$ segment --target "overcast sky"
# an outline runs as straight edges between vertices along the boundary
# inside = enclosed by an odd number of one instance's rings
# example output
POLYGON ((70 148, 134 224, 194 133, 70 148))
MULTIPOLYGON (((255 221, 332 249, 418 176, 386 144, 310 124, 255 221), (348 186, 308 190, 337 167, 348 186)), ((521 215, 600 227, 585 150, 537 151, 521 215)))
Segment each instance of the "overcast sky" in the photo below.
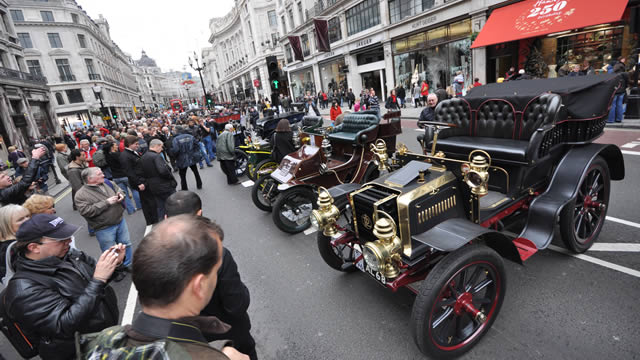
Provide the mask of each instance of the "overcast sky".
POLYGON ((141 50, 145 50, 148 56, 156 60, 157 64, 164 71, 174 70, 183 71, 183 66, 187 66, 187 71, 191 70, 188 65, 188 58, 195 50, 200 56, 200 50, 208 45, 209 31, 208 22, 211 17, 220 17, 228 13, 233 8, 234 0, 182 0, 178 1, 156 0, 75 0, 95 21, 100 13, 109 21, 111 37, 122 50, 130 54, 136 60, 140 58, 141 50))

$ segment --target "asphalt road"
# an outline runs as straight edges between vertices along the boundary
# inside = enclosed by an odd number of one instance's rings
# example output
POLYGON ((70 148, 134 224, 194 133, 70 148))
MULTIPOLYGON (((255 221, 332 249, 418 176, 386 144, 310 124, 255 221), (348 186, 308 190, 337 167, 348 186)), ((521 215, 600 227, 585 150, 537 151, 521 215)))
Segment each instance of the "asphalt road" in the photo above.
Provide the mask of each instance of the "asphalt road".
MULTIPOLYGON (((204 190, 196 190, 204 201, 204 214, 221 224, 225 232, 225 246, 231 250, 238 264, 240 273, 251 292, 252 301, 249 311, 260 358, 266 359, 424 359, 411 338, 409 324, 414 295, 406 290, 390 292, 362 273, 342 274, 328 267, 319 256, 314 234, 291 236, 278 231, 269 215, 256 208, 250 200, 250 187, 227 185, 217 162, 215 167, 203 170, 204 190)), ((502 310, 492 328, 477 346, 463 358, 471 359, 640 359, 640 325, 639 318, 640 278, 552 250, 538 252, 523 266, 506 261, 508 287, 502 310)), ((626 180, 613 183, 608 216, 640 224, 640 196, 636 187, 640 182, 640 155, 625 155, 626 180)), ((598 243, 640 243, 637 227, 607 220, 598 243)), ((639 252, 588 251, 588 256, 640 271, 639 252)), ((79 214, 71 210, 71 198, 67 195, 56 206, 60 215, 72 224, 86 224, 79 214)), ((143 215, 139 212, 127 218, 134 248, 143 235, 145 227, 143 215)), ((77 239, 80 248, 95 256, 99 254, 97 240, 89 237, 84 227, 77 239)), ((130 287, 130 277, 114 285, 123 314, 130 287)), ((413 150, 418 150, 414 129, 407 128, 399 138, 413 150)), ((19 358, 4 338, 0 336, 0 350, 7 359, 19 358)), ((630 130, 616 134, 607 131, 608 141, 625 143, 630 130)), ((557 238, 553 244, 563 246, 557 238)), ((196 188, 192 176, 189 183, 196 188)), ((640 130, 633 136, 640 139, 640 130)))

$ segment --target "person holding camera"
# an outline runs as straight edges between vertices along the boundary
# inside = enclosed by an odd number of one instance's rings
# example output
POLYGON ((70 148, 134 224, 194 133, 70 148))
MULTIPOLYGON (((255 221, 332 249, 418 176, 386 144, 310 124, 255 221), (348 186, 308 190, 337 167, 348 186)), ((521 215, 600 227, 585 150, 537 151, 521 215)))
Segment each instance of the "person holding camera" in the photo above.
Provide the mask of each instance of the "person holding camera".
MULTIPOLYGON (((128 270, 132 260, 132 251, 128 227, 123 215, 124 211, 123 201, 125 196, 122 190, 115 184, 106 179, 100 168, 92 167, 82 170, 81 174, 84 184, 76 194, 75 201, 79 212, 87 221, 90 227, 95 230, 95 235, 103 252, 117 244, 123 244, 126 248, 122 270, 128 270)), ((120 272, 114 280, 118 281, 123 279, 124 273, 120 272)))
POLYGON ((38 169, 40 166, 40 158, 45 154, 46 150, 42 148, 37 148, 32 151, 32 158, 29 162, 26 170, 20 181, 14 184, 10 176, 4 173, 0 173, 0 202, 2 205, 11 204, 22 204, 27 198, 26 193, 33 188, 32 186, 36 184, 38 169))

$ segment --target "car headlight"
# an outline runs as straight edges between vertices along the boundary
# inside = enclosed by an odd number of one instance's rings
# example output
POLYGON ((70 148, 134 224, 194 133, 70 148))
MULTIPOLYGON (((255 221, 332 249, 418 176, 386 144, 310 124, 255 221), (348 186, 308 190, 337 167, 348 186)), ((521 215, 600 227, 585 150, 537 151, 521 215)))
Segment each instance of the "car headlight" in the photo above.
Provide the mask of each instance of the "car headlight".
POLYGON ((317 210, 313 210, 311 215, 310 218, 311 225, 316 228, 320 229, 321 227, 319 218, 320 216, 317 210))
POLYGON ((380 271, 381 265, 383 261, 381 254, 379 254, 378 250, 373 243, 367 243, 363 249, 363 256, 366 263, 373 271, 380 271))

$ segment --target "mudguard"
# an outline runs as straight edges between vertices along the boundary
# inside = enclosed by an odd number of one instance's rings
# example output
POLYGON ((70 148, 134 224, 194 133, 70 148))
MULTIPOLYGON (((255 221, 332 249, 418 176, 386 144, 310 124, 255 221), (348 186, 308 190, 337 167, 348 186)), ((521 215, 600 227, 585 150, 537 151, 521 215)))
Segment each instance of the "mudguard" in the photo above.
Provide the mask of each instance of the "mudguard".
POLYGON ((507 235, 491 229, 483 227, 468 220, 463 218, 452 218, 440 223, 426 232, 412 236, 412 240, 423 243, 439 251, 450 252, 458 249, 471 241, 482 237, 486 245, 492 248, 502 256, 517 263, 523 263, 516 246, 507 235))
POLYGON ((537 249, 545 249, 553 239, 555 226, 558 217, 564 206, 576 198, 579 185, 583 180, 592 161, 599 155, 605 159, 609 167, 611 180, 623 180, 625 173, 623 155, 616 145, 592 143, 584 146, 574 147, 568 151, 558 165, 550 183, 546 191, 531 202, 529 209, 527 223, 519 237, 527 239, 536 245, 537 249))
POLYGON ((343 209, 348 203, 348 194, 361 188, 362 185, 355 183, 348 183, 344 184, 341 184, 328 189, 329 193, 332 197, 334 199, 334 203, 338 209, 343 209))

